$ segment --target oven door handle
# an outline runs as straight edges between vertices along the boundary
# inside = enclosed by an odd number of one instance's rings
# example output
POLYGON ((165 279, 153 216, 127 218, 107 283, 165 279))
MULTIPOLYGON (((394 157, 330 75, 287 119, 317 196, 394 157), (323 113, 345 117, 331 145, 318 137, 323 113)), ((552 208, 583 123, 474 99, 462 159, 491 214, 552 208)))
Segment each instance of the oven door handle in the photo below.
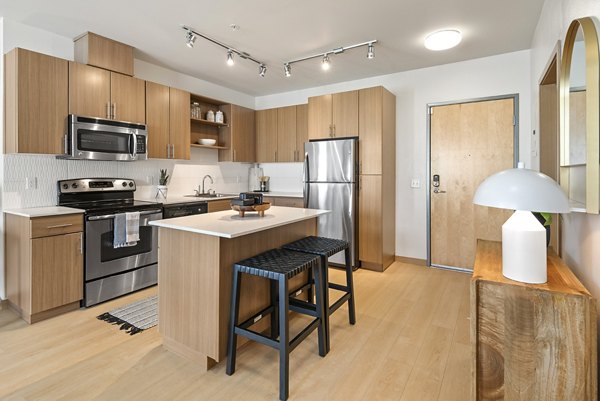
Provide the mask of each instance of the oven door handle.
MULTIPOLYGON (((91 216, 87 218, 88 221, 92 221, 105 220, 114 218, 117 214, 107 214, 109 215, 91 216)), ((159 209, 155 210, 152 210, 148 211, 140 212, 140 216, 153 214, 160 213, 163 211, 159 209)))

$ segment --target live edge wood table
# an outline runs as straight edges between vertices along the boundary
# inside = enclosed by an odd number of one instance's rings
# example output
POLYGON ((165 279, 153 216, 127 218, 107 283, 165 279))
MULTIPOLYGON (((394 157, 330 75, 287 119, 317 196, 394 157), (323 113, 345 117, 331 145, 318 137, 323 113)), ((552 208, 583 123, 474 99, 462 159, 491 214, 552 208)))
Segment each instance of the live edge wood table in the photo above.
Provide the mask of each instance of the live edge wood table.
POLYGON ((496 400, 515 401, 597 401, 597 381, 596 302, 559 257, 548 250, 548 283, 539 285, 522 283, 505 278, 502 274, 502 254, 501 243, 479 240, 471 285, 471 339, 473 354, 473 374, 472 401, 496 400))
MULTIPOLYGON (((275 206, 268 210, 263 217, 249 213, 243 218, 232 210, 154 221, 149 224, 159 227, 159 262, 158 271, 159 315, 158 324, 164 347, 182 356, 198 362, 207 370, 226 357, 232 274, 233 263, 310 235, 316 235, 317 218, 329 211, 275 206)), ((257 277, 247 277, 242 284, 239 319, 243 321, 268 306, 270 302, 268 281, 257 277)), ((307 280, 306 272, 290 281, 290 290, 302 286, 307 280)), ((265 319, 258 324, 267 329, 270 319, 265 319)), ((238 341, 238 347, 244 342, 238 341)))

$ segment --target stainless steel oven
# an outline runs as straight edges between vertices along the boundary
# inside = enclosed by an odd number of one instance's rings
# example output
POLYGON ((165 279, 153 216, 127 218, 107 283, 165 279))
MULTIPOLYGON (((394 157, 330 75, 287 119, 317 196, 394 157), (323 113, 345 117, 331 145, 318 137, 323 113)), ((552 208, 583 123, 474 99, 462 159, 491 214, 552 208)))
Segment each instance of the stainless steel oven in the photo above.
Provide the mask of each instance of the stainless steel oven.
POLYGON ((65 139, 65 155, 59 158, 124 161, 147 160, 147 131, 145 125, 111 120, 69 115, 68 120, 68 133, 65 139))
POLYGON ((129 292, 155 284, 157 280, 158 246, 158 229, 149 225, 150 221, 162 219, 162 209, 153 210, 140 212, 139 231, 140 240, 133 246, 114 248, 113 244, 114 222, 114 214, 91 216, 86 217, 85 228, 85 256, 86 306, 129 292))

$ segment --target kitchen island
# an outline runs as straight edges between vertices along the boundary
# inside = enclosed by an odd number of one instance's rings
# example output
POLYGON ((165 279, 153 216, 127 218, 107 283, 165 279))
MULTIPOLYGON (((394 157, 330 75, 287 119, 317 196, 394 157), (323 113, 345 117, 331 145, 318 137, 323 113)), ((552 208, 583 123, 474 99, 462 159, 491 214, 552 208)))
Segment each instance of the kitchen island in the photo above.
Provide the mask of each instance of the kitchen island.
MULTIPOLYGON (((263 218, 252 212, 242 218, 232 210, 154 221, 149 224, 159 227, 159 332, 163 338, 163 345, 171 351, 199 362, 207 370, 226 357, 232 274, 233 263, 262 252, 316 233, 317 217, 329 211, 274 206, 267 210, 263 218)), ((240 320, 249 318, 270 303, 268 280, 250 276, 244 278, 241 289, 240 320)), ((302 286, 307 279, 305 274, 294 277, 290 284, 291 289, 302 286)), ((267 328, 269 318, 257 325, 267 328)))

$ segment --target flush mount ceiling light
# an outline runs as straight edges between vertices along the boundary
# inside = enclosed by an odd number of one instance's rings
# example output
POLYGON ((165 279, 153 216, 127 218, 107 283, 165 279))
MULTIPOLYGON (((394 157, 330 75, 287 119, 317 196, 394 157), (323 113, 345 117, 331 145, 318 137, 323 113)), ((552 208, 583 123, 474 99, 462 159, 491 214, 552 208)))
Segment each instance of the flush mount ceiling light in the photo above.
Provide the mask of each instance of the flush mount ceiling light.
POLYGON ((432 33, 427 36, 424 42, 424 46, 428 49, 434 51, 439 51, 448 49, 452 48, 456 46, 460 43, 462 39, 462 35, 460 31, 451 29, 452 30, 443 30, 437 31, 432 33))
POLYGON ((201 33, 188 26, 182 26, 182 28, 186 33, 186 45, 191 48, 192 48, 197 37, 200 37, 218 46, 227 50, 227 65, 234 66, 234 55, 236 55, 243 59, 249 60, 255 63, 259 66, 259 75, 264 78, 267 68, 266 64, 254 58, 249 54, 227 45, 219 41, 201 33))
POLYGON ((379 41, 375 40, 364 42, 353 45, 336 48, 326 52, 316 54, 309 56, 296 59, 289 61, 284 63, 284 72, 286 77, 291 77, 291 66, 292 64, 316 58, 322 58, 322 63, 321 65, 323 70, 330 70, 330 56, 340 54, 348 50, 360 47, 366 46, 368 47, 367 54, 368 59, 374 59, 374 45, 379 41))

